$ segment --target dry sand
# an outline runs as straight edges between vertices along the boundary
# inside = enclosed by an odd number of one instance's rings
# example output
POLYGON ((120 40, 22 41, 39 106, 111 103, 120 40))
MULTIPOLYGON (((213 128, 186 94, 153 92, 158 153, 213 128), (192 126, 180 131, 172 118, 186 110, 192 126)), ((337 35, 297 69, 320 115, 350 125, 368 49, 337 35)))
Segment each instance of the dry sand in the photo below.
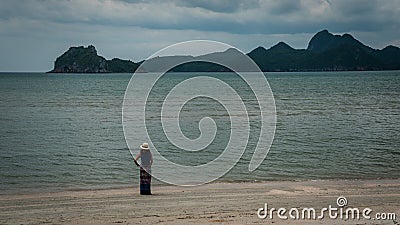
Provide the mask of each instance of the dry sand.
POLYGON ((43 193, 14 195, 6 194, 0 195, 0 224, 157 224, 255 224, 395 224, 399 224, 400 210, 400 180, 365 180, 361 181, 347 180, 339 180, 335 181, 315 181, 248 183, 216 183, 195 187, 155 186, 153 190, 154 196, 140 196, 137 187, 118 189, 70 191, 52 193, 43 193), (370 216, 374 216, 376 212, 396 213, 397 219, 381 221, 375 220, 335 220, 327 218, 320 220, 280 220, 275 214, 273 219, 258 219, 256 210, 268 203, 269 207, 279 208, 284 207, 288 209, 296 207, 300 209, 307 207, 312 207, 318 210, 329 205, 336 207, 336 200, 338 196, 345 196, 348 201, 348 207, 356 207, 362 209, 368 207, 373 210, 370 216))

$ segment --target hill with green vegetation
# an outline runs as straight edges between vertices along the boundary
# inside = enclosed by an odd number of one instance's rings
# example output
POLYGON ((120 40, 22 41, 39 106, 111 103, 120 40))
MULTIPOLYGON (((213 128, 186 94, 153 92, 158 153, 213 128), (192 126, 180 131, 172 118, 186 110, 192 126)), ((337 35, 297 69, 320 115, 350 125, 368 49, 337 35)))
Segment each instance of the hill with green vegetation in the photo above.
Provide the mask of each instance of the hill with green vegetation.
MULTIPOLYGON (((263 72, 278 71, 353 71, 376 70, 400 70, 400 48, 393 46, 388 46, 380 50, 365 45, 349 34, 337 35, 331 34, 328 30, 323 30, 314 35, 309 42, 307 49, 295 49, 282 41, 269 49, 259 46, 247 54, 259 67, 263 72)), ((107 61, 104 57, 98 55, 94 46, 89 46, 86 48, 81 46, 79 47, 72 47, 55 61, 54 69, 49 72, 62 73, 129 73, 133 72, 137 69, 141 62, 137 63, 127 60, 123 60, 116 58, 107 61)), ((158 57, 151 59, 159 67, 186 59, 189 61, 197 60, 200 62, 192 62, 183 64, 170 70, 176 72, 225 72, 230 70, 222 66, 215 64, 201 61, 204 59, 232 58, 234 61, 237 51, 230 49, 224 52, 217 52, 202 56, 170 56, 158 57)), ((141 72, 152 72, 147 70, 143 67, 141 72)))
POLYGON ((258 65, 262 71, 352 71, 375 70, 400 70, 400 48, 393 46, 389 46, 381 50, 375 49, 365 45, 348 34, 338 35, 334 35, 325 30, 323 30, 312 37, 308 45, 308 49, 294 49, 282 42, 268 49, 261 47, 256 48, 248 54, 258 65))
POLYGON ((48 72, 53 73, 131 73, 135 71, 139 65, 138 63, 135 63, 129 60, 123 60, 116 58, 111 60, 107 60, 103 57, 98 55, 96 50, 94 46, 90 45, 87 47, 82 46, 76 47, 70 47, 67 51, 57 58, 55 62, 54 69, 48 72))

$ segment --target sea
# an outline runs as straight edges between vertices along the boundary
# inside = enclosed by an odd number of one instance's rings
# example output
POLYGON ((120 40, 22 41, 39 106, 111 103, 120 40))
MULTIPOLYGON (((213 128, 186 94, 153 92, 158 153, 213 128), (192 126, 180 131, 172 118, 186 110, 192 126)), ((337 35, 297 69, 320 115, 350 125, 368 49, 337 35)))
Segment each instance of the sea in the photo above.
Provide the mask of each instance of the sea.
MULTIPOLYGON (((133 161, 125 140, 122 122, 122 108, 125 91, 132 74, 57 74, 35 73, 0 73, 0 194, 124 187, 137 187, 139 182, 139 172, 133 161)), ((214 182, 271 182, 279 180, 400 179, 400 71, 366 72, 311 72, 265 73, 275 98, 277 120, 274 140, 267 157, 255 171, 249 172, 248 165, 252 155, 252 147, 257 141, 257 131, 251 133, 247 150, 233 169, 214 182)), ((214 106, 216 102, 198 98, 199 104, 188 104, 185 116, 187 122, 181 122, 183 133, 189 137, 194 138, 199 135, 198 118, 214 116, 222 130, 229 131, 230 124, 223 107, 214 106)), ((201 76, 212 77, 231 83, 234 88, 241 87, 242 80, 234 73, 169 73, 152 96, 162 102, 162 93, 168 93, 172 85, 189 78, 201 76)), ((204 163, 215 156, 204 155, 198 160, 190 155, 171 153, 170 157, 182 162, 204 163)), ((159 141, 160 148, 169 149, 171 144, 159 141)), ((222 139, 217 147, 216 152, 224 148, 222 139)), ((256 129, 259 123, 250 120, 256 129)), ((161 181, 153 180, 162 186, 161 181)), ((242 99, 251 102, 249 98, 242 99)), ((220 135, 226 138, 230 135, 220 135)), ((250 119, 257 120, 258 116, 250 119)))

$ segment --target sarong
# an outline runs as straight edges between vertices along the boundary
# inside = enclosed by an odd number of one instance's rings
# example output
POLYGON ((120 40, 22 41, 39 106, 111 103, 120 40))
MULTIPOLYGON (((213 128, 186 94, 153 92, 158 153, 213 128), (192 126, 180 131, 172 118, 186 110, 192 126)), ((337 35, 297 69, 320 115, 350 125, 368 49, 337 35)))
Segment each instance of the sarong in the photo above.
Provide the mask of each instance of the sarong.
POLYGON ((152 172, 149 169, 145 170, 144 168, 140 167, 140 194, 143 195, 151 195, 151 175, 146 171, 152 172))

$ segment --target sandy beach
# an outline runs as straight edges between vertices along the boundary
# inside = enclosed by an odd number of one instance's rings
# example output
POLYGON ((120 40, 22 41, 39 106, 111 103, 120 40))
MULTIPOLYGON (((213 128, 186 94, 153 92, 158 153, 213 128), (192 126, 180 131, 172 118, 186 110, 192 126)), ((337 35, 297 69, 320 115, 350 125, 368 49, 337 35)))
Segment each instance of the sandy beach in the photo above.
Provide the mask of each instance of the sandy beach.
POLYGON ((328 215, 323 219, 309 220, 279 219, 275 213, 273 218, 259 219, 256 211, 267 203, 270 208, 299 208, 312 207, 319 210, 330 205, 337 207, 336 199, 340 196, 346 197, 348 202, 347 207, 356 207, 362 209, 369 207, 373 210, 370 216, 374 217, 376 213, 395 213, 398 218, 400 214, 400 180, 342 180, 330 181, 287 181, 255 183, 214 183, 195 187, 153 186, 153 196, 140 196, 137 187, 118 189, 94 190, 82 190, 46 193, 10 195, 0 195, 0 224, 162 224, 293 224, 399 224, 399 218, 387 220, 369 220, 365 219, 357 220, 330 219, 328 215))

